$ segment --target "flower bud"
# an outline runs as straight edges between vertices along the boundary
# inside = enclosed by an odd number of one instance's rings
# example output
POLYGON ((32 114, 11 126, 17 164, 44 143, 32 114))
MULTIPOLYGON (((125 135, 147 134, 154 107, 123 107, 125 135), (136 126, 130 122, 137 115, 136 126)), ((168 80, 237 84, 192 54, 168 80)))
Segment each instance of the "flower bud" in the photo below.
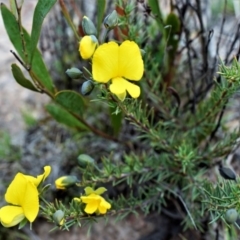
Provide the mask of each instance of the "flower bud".
POLYGON ((95 35, 95 36, 97 35, 97 31, 94 24, 93 23, 88 17, 84 16, 82 20, 82 28, 83 30, 86 35, 95 35))
POLYGON ((225 219, 228 224, 230 224, 236 222, 236 221, 238 217, 238 211, 237 213, 236 209, 228 209, 225 214, 225 219))
POLYGON ((74 185, 80 181, 74 176, 63 176, 61 177, 56 180, 55 181, 55 185, 57 189, 61 189, 64 190, 68 187, 70 187, 74 185))
POLYGON ((79 50, 80 54, 83 59, 87 59, 91 58, 98 44, 98 40, 97 39, 94 35, 89 35, 91 36, 84 36, 79 43, 79 50))
POLYGON ((61 210, 57 210, 53 215, 53 219, 55 223, 59 226, 62 226, 64 223, 64 212, 61 210))
POLYGON ((230 168, 226 167, 223 167, 221 164, 219 167, 219 172, 221 176, 225 179, 230 180, 236 180, 236 175, 234 171, 230 168))
POLYGON ((67 69, 66 74, 72 79, 77 79, 81 77, 82 75, 82 71, 77 68, 74 67, 70 69, 67 69))
POLYGON ((106 16, 103 23, 105 27, 105 28, 110 29, 112 29, 118 25, 118 15, 115 9, 112 13, 106 16))
POLYGON ((90 94, 93 90, 95 85, 94 85, 93 81, 89 80, 87 81, 86 81, 82 84, 81 91, 82 95, 83 95, 85 96, 90 94))
POLYGON ((88 155, 84 154, 80 154, 78 157, 78 165, 83 168, 84 168, 89 165, 93 165, 95 162, 95 160, 88 155))

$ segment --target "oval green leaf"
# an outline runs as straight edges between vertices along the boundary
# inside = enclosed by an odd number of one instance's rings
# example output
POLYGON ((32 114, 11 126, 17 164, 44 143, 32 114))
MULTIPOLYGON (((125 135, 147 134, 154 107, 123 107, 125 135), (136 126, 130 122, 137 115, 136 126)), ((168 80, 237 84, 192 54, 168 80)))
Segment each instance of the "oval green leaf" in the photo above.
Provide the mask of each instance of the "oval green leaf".
POLYGON ((88 128, 75 117, 72 114, 62 107, 56 104, 48 104, 47 106, 46 104, 46 109, 57 122, 67 125, 68 127, 75 128, 81 130, 87 130, 88 128))
POLYGON ((37 88, 35 87, 31 81, 26 78, 25 77, 21 70, 16 64, 13 64, 11 65, 12 69, 12 73, 14 77, 17 82, 17 83, 23 87, 33 91, 39 92, 37 88))
POLYGON ((97 3, 97 32, 99 36, 101 26, 103 22, 104 13, 105 13, 106 0, 98 0, 97 3))
POLYGON ((58 0, 39 0, 35 8, 33 19, 32 29, 31 36, 31 43, 30 60, 30 64, 31 64, 37 45, 39 39, 43 21, 47 14, 56 2, 58 0))
POLYGON ((55 101, 61 105, 66 109, 76 114, 81 116, 83 113, 84 107, 84 103, 83 99, 81 95, 74 91, 68 90, 58 92, 55 96, 55 101))

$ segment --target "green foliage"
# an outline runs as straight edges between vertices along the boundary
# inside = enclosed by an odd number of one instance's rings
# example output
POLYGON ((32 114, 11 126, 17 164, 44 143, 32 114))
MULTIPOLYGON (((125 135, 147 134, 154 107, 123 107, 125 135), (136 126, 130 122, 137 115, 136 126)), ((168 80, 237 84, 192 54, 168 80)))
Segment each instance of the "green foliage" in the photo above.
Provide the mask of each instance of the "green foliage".
MULTIPOLYGON (((20 30, 18 22, 15 17, 10 11, 4 4, 1 4, 1 11, 5 28, 11 41, 15 48, 17 52, 26 65, 25 66, 27 69, 31 66, 28 66, 29 62, 30 51, 31 42, 31 38, 24 28, 22 26, 21 28, 21 32, 20 30)), ((37 49, 35 52, 34 56, 32 60, 32 64, 30 72, 31 77, 33 77, 34 81, 41 85, 41 87, 46 88, 46 90, 52 93, 54 92, 54 88, 49 72, 48 72, 44 62, 40 53, 37 49)))
POLYGON ((59 105, 55 104, 48 104, 46 107, 46 109, 57 121, 66 125, 70 127, 79 129, 84 130, 86 130, 87 129, 85 125, 82 124, 77 118, 77 116, 75 116, 69 113, 69 111, 59 105))
POLYGON ((31 90, 34 91, 38 92, 37 88, 33 85, 31 81, 24 76, 21 70, 16 64, 12 64, 12 73, 15 79, 21 86, 31 90))
POLYGON ((32 30, 31 34, 30 57, 29 55, 30 60, 30 64, 31 64, 34 54, 36 50, 37 44, 39 39, 43 21, 47 14, 56 2, 58 0, 51 0, 47 1, 43 0, 39 0, 35 8, 33 19, 32 30))
POLYGON ((74 91, 64 90, 66 91, 59 91, 55 96, 55 101, 59 104, 66 108, 69 111, 77 115, 82 116, 84 111, 84 103, 83 99, 81 95, 74 91))
POLYGON ((103 19, 105 12, 106 0, 98 0, 97 3, 97 31, 99 36, 101 26, 102 24, 103 19))

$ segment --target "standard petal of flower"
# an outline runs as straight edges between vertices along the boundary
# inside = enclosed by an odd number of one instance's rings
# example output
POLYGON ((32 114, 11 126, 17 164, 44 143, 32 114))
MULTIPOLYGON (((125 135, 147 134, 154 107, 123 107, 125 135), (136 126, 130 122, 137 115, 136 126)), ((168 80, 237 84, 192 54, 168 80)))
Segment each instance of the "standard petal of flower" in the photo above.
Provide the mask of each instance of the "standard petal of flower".
POLYGON ((103 187, 100 187, 94 191, 95 194, 100 195, 107 191, 107 189, 103 187))
POLYGON ((118 56, 119 47, 117 43, 113 42, 103 44, 97 48, 93 56, 92 63, 92 67, 93 79, 98 82, 106 83, 107 82, 111 79, 119 76, 118 61, 119 61, 118 56))
POLYGON ((16 225, 22 221, 25 217, 22 208, 17 206, 5 206, 0 209, 0 218, 1 222, 4 227, 11 227, 16 225))
POLYGON ((97 38, 94 42, 91 36, 84 36, 81 40, 79 44, 79 50, 80 54, 83 59, 87 59, 91 58, 96 48, 97 44, 97 38))
POLYGON ((98 208, 99 212, 99 213, 104 214, 108 211, 107 210, 111 208, 111 204, 107 202, 104 198, 102 198, 98 208))
POLYGON ((138 46, 135 42, 126 40, 122 43, 119 48, 119 70, 120 76, 124 77, 131 80, 135 80, 137 81, 141 79, 143 74, 144 68, 144 66, 140 50, 138 46))
POLYGON ((23 197, 24 197, 26 184, 28 183, 28 181, 22 173, 18 173, 10 184, 6 192, 5 196, 5 200, 9 203, 14 204, 12 205, 17 205, 21 206, 22 201, 23 197))
POLYGON ((39 211, 39 199, 37 187, 32 182, 28 181, 27 185, 25 187, 25 191, 23 196, 22 197, 21 202, 22 202, 20 206, 23 208, 24 214, 27 219, 31 222, 33 222, 37 216, 37 215, 39 211))
POLYGON ((94 192, 93 188, 89 187, 85 187, 87 188, 84 188, 85 194, 88 195, 89 195, 94 192))

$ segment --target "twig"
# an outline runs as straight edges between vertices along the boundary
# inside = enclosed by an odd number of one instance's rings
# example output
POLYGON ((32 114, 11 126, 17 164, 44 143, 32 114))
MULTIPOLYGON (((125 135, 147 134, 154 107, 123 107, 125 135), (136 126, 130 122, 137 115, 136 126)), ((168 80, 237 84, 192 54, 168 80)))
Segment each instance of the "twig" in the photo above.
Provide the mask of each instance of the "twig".
POLYGON ((17 54, 12 50, 9 51, 14 55, 14 56, 26 70, 29 71, 30 70, 28 66, 26 66, 17 54))

